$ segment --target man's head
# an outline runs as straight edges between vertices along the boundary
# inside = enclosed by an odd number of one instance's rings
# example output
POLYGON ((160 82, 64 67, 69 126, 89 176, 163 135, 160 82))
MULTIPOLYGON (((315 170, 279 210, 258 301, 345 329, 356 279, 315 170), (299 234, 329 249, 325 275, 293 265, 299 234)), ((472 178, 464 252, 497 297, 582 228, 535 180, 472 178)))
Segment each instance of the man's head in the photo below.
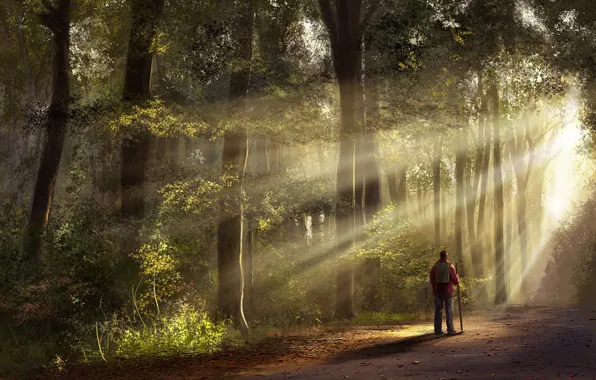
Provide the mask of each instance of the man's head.
POLYGON ((441 250, 440 253, 440 259, 442 259, 447 260, 448 256, 448 252, 445 250, 441 250))

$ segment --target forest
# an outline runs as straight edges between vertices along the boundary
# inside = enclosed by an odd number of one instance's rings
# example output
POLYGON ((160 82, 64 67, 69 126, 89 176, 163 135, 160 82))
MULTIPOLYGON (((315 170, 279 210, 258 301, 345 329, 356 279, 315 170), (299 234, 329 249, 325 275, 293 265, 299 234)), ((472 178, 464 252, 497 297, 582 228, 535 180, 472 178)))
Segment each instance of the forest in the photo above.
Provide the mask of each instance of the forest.
POLYGON ((461 276, 461 302, 467 313, 510 305, 571 305, 594 308, 596 285, 596 143, 596 10, 590 0, 216 0, 1 0, 0 9, 0 373, 22 373, 36 368, 146 356, 217 352, 228 340, 243 339, 267 329, 292 329, 333 324, 426 318, 434 309, 428 272, 444 248, 461 276))

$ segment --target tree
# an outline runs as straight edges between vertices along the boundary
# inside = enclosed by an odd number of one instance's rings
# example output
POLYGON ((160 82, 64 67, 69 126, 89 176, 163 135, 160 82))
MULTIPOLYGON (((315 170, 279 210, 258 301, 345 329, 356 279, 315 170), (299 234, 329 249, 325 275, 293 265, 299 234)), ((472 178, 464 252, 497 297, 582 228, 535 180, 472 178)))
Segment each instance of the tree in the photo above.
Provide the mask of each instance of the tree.
MULTIPOLYGON (((365 77, 366 121, 365 133, 362 139, 362 149, 361 156, 364 161, 363 168, 364 195, 362 199, 366 226, 370 225, 379 209, 381 197, 380 188, 380 173, 377 163, 378 147, 376 143, 376 132, 380 119, 380 108, 379 104, 380 98, 378 90, 378 78, 376 78, 374 69, 375 65, 372 51, 365 51, 365 77)), ((364 264, 365 290, 366 298, 364 307, 369 311, 381 311, 381 301, 379 292, 380 284, 381 260, 377 257, 365 258, 364 264)))
POLYGON ((497 77, 493 74, 490 83, 489 91, 491 100, 492 112, 492 120, 494 137, 493 152, 494 159, 493 164, 493 169, 495 192, 494 239, 495 237, 495 285, 496 289, 495 294, 495 304, 504 304, 507 300, 507 292, 505 280, 504 241, 504 206, 503 185, 501 161, 500 121, 499 116, 499 97, 497 77))
MULTIPOLYGON (((141 104, 151 99, 151 70, 153 58, 151 47, 156 35, 159 20, 164 10, 165 0, 152 0, 148 1, 134 0, 132 4, 132 25, 127 56, 123 97, 125 101, 131 104, 141 104)), ((145 174, 148 160, 149 146, 149 131, 141 130, 123 139, 121 150, 122 159, 120 181, 122 190, 121 207, 122 216, 127 219, 140 220, 144 215, 144 190, 145 174)))
MULTIPOLYGON (((442 135, 436 138, 434 146, 434 159, 432 164, 433 168, 433 180, 434 202, 434 212, 435 246, 440 246, 441 244, 441 195, 441 159, 443 140, 442 135)), ((457 252, 461 252, 459 248, 457 252)))
POLYGON ((484 81, 482 73, 478 72, 478 97, 479 108, 477 124, 477 132, 475 140, 475 155, 474 164, 473 183, 470 172, 470 177, 466 203, 467 213, 468 232, 472 265, 472 272, 474 276, 482 276, 484 264, 483 256, 479 247, 479 237, 483 233, 480 229, 480 217, 478 223, 478 228, 476 228, 475 219, 475 211, 478 200, 478 193, 481 177, 486 177, 487 173, 483 172, 485 159, 488 164, 488 157, 484 156, 485 148, 486 101, 484 90, 484 81))
POLYGON ((42 232, 48 223, 55 186, 67 129, 70 97, 69 41, 70 29, 70 0, 59 0, 55 6, 47 1, 43 1, 43 7, 39 14, 39 18, 42 25, 49 29, 52 34, 52 43, 54 47, 52 69, 52 93, 45 123, 45 138, 34 191, 30 217, 27 225, 24 244, 24 252, 29 259, 36 261, 41 259, 42 232))
POLYGON ((455 215, 455 249, 460 261, 463 257, 464 250, 463 245, 464 218, 465 200, 465 189, 464 176, 467 151, 467 145, 464 140, 467 138, 465 130, 461 128, 456 131, 458 144, 457 144, 455 168, 456 192, 455 215))
MULTIPOLYGON (((329 35, 335 72, 339 84, 340 96, 340 128, 339 159, 337 172, 336 235, 338 242, 336 249, 340 252, 346 251, 349 246, 355 231, 350 216, 350 208, 354 214, 354 206, 357 201, 352 184, 361 180, 354 178, 353 169, 353 161, 355 154, 356 137, 362 132, 360 123, 364 119, 361 88, 361 53, 362 33, 377 8, 378 1, 373 1, 363 13, 364 0, 319 0, 322 18, 329 35)), ((344 262, 338 270, 337 277, 336 310, 336 318, 351 318, 355 315, 353 294, 354 280, 352 262, 344 262)))
MULTIPOLYGON (((244 274, 242 270, 243 254, 242 242, 243 238, 243 220, 241 204, 235 202, 241 202, 243 191, 242 187, 247 156, 247 135, 245 129, 227 130, 224 137, 222 160, 222 174, 235 177, 234 182, 228 190, 229 197, 236 200, 232 205, 227 204, 226 193, 220 197, 220 209, 218 219, 217 244, 218 286, 218 304, 221 314, 226 317, 232 318, 237 329, 245 334, 250 331, 244 315, 243 300, 244 274)), ((230 118, 240 117, 245 107, 249 87, 250 73, 250 63, 252 59, 252 47, 255 13, 254 4, 248 4, 241 8, 236 27, 235 34, 237 45, 236 57, 239 67, 235 67, 230 78, 229 96, 230 108, 230 118)))

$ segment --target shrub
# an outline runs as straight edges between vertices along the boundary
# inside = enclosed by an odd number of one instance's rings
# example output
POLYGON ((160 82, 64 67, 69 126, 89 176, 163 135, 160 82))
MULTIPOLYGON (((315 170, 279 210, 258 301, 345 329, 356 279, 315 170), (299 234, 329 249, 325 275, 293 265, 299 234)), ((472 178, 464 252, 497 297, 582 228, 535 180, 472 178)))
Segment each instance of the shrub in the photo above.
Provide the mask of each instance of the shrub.
POLYGON ((186 353, 209 353, 217 350, 227 329, 227 324, 222 321, 213 321, 203 309, 198 309, 186 303, 181 303, 175 311, 167 316, 154 318, 149 321, 143 320, 141 324, 133 324, 129 318, 114 318, 98 327, 98 334, 97 339, 99 354, 103 356, 111 356, 132 357, 142 355, 162 355, 186 353))

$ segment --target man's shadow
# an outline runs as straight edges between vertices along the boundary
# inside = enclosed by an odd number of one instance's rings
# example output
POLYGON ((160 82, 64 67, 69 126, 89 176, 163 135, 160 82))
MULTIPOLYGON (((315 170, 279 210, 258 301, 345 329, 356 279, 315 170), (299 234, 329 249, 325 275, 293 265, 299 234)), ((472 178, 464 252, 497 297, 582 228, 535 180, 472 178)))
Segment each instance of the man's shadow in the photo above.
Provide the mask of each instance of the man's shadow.
POLYGON ((433 333, 428 333, 397 340, 352 351, 347 351, 339 354, 329 360, 329 364, 339 364, 350 360, 378 358, 395 354, 408 352, 417 347, 427 342, 443 340, 453 335, 448 334, 436 335, 433 333))

